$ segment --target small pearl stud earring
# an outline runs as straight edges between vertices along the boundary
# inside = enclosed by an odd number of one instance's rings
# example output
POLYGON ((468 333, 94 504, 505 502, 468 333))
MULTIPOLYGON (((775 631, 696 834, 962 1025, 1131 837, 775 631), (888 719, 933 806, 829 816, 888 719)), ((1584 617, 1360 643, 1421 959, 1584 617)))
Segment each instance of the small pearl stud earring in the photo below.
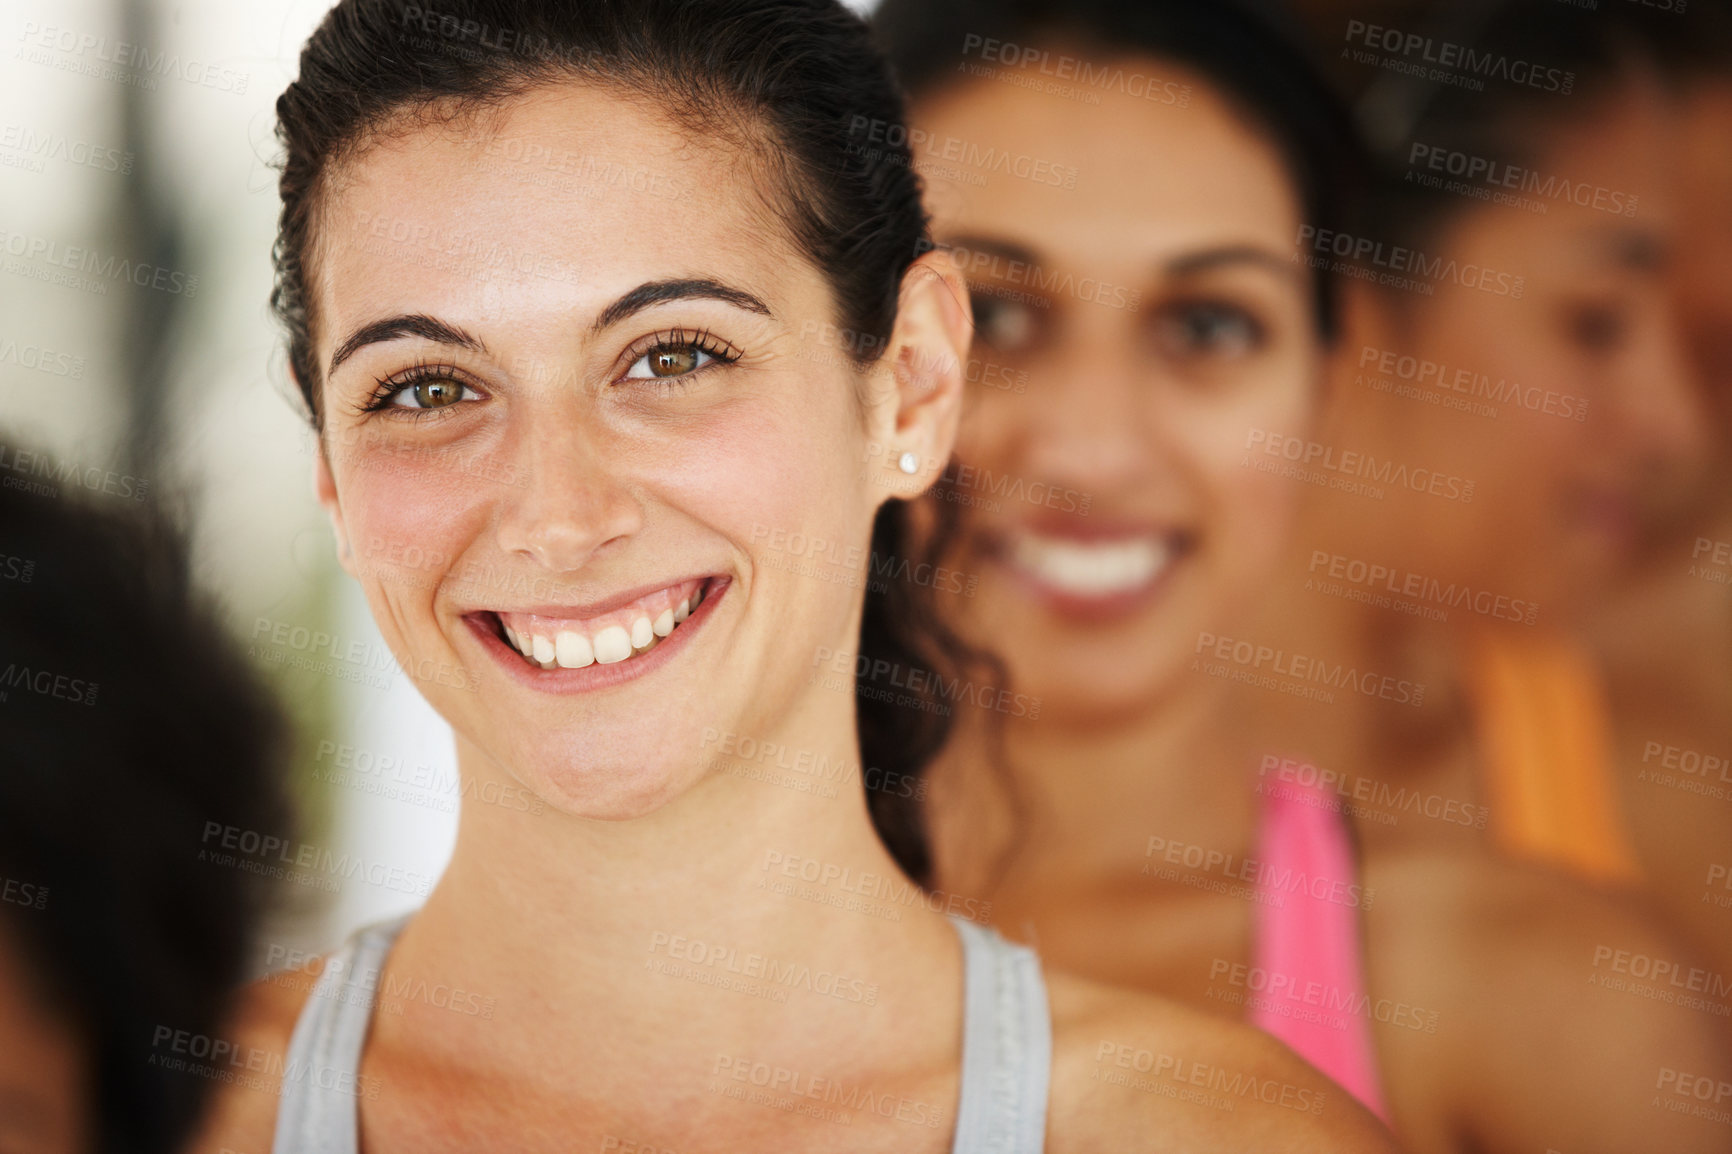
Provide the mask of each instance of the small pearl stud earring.
POLYGON ((916 453, 909 451, 904 451, 898 459, 898 467, 904 474, 913 474, 917 472, 919 467, 919 459, 916 453))

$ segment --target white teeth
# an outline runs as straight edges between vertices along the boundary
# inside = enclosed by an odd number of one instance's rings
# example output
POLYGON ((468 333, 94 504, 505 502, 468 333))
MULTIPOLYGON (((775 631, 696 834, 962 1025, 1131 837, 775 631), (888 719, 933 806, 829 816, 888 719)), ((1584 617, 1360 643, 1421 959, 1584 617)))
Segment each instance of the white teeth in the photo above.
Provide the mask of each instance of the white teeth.
POLYGON ((1049 539, 1024 534, 1015 537, 1013 555, 1016 564, 1043 582, 1065 592, 1083 596, 1109 595, 1144 587, 1170 562, 1172 552, 1169 542, 1162 538, 1145 537, 1108 543, 1090 544, 1049 539))
POLYGON ((621 661, 631 656, 633 646, 631 637, 623 627, 615 625, 603 629, 593 638, 593 647, 596 661, 605 665, 621 661))
POLYGON ((556 642, 556 657, 558 665, 563 668, 580 668, 588 666, 596 660, 594 650, 588 637, 581 633, 573 631, 563 631, 558 634, 556 642))
POLYGON ((523 615, 525 628, 519 628, 505 622, 501 612, 502 631, 511 644, 520 651, 528 663, 542 669, 583 668, 595 663, 614 664, 652 649, 685 621, 702 598, 701 591, 675 606, 662 608, 653 616, 643 611, 625 623, 608 625, 591 636, 580 627, 558 629, 557 620, 523 615), (535 627, 556 630, 552 636, 531 632, 529 626, 538 622, 535 627))

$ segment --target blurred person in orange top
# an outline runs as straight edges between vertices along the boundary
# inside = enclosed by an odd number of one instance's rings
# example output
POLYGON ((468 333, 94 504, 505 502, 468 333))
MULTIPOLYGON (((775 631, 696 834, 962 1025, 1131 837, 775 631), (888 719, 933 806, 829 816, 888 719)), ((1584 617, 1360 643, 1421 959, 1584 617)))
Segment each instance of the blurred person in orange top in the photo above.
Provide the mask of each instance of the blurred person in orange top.
POLYGON ((1607 671, 1622 796, 1638 858, 1659 902, 1714 957, 1717 974, 1732 974, 1732 12, 1705 4, 1666 25, 1667 73, 1678 93, 1674 150, 1678 188, 1674 286, 1690 357, 1704 392, 1715 459, 1685 506, 1655 536, 1641 581, 1596 613, 1592 631, 1607 671))
MULTIPOLYGON (((1326 680, 1335 669, 1369 670, 1424 691, 1416 709, 1384 702, 1361 682, 1324 712, 1280 696, 1259 723, 1299 740, 1305 757, 1350 786, 1475 806, 1504 865, 1486 867, 1548 886, 1571 874, 1601 891, 1593 900, 1654 929, 1641 947, 1572 913, 1506 900, 1505 890, 1476 886, 1476 904, 1494 914, 1553 923, 1561 976, 1660 1050, 1691 1031, 1723 1051, 1732 978, 1656 901, 1650 851, 1670 837, 1662 821, 1639 831, 1618 766, 1606 664, 1589 639, 1605 604, 1638 588, 1712 475, 1715 445, 1691 340, 1674 292, 1691 238, 1681 216, 1689 195, 1675 165, 1682 139, 1671 52, 1651 13, 1520 3, 1409 9, 1400 17, 1344 21, 1349 57, 1373 75, 1358 104, 1384 174, 1366 212, 1346 237, 1313 238, 1313 253, 1355 276, 1333 407, 1323 431, 1288 461, 1289 440, 1275 458, 1313 492, 1260 642, 1326 680), (1494 71, 1520 67, 1530 84, 1451 73, 1442 60, 1464 61, 1464 44, 1494 71), (1402 63, 1434 54, 1420 81, 1402 63)), ((1484 862, 1475 831, 1443 821, 1393 825, 1361 819, 1368 854, 1435 852, 1436 864, 1484 862)), ((1683 1100, 1665 1062, 1624 1121, 1666 1108, 1696 1117, 1708 1142, 1720 1116, 1683 1100)), ((1380 950, 1373 916, 1373 978, 1380 950)))
MULTIPOLYGON (((1578 637, 1591 610, 1637 575, 1655 540, 1701 482, 1710 452, 1704 410, 1667 285, 1680 237, 1671 161, 1676 122, 1663 71, 1638 18, 1519 3, 1416 12, 1404 30, 1427 42, 1472 44, 1483 60, 1524 62, 1533 84, 1486 79, 1483 91, 1386 72, 1370 83, 1358 103, 1384 165, 1380 189, 1351 236, 1314 239, 1313 256, 1345 263, 1356 277, 1337 403, 1317 454, 1298 463, 1323 483, 1313 491, 1291 582, 1307 633, 1404 668, 1431 687, 1425 715, 1444 722, 1423 765, 1491 806, 1491 830, 1504 850, 1611 884, 1633 884, 1639 872, 1614 792, 1603 674, 1578 637)), ((1365 44, 1408 43, 1371 24, 1356 40, 1365 44)), ((1421 761, 1400 757, 1404 775, 1421 772, 1421 761)))

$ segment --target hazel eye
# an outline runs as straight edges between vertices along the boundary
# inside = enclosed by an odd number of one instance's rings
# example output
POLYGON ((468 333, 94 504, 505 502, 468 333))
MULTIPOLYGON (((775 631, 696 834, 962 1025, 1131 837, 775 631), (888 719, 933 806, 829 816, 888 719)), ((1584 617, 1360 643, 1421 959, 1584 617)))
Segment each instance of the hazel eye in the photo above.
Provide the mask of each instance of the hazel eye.
POLYGON ((688 377, 693 377, 713 365, 727 365, 737 362, 743 354, 728 342, 705 330, 675 328, 652 334, 633 347, 637 356, 621 379, 676 384, 683 388, 688 377))
POLYGON ((424 412, 451 409, 461 401, 482 399, 481 393, 453 375, 452 371, 439 366, 420 366, 393 380, 380 381, 371 399, 365 404, 364 409, 369 412, 405 411, 418 415, 424 412))
POLYGON ((464 399, 470 390, 460 382, 446 378, 434 378, 417 381, 405 387, 395 395, 393 403, 398 407, 422 409, 436 409, 449 407, 464 399))
POLYGON ((627 378, 648 379, 663 379, 681 376, 691 373, 717 359, 714 355, 691 344, 668 344, 656 347, 637 360, 626 373, 627 378))

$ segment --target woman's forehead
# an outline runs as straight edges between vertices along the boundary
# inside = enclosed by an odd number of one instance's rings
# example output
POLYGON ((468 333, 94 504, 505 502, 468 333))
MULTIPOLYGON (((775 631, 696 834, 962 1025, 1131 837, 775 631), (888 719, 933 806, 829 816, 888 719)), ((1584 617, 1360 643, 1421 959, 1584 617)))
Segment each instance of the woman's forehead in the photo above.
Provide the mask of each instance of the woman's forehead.
POLYGON ((1294 181, 1275 146, 1198 79, 1182 106, 1144 102, 1085 108, 1038 93, 978 81, 949 88, 914 108, 916 168, 925 166, 936 227, 942 234, 960 230, 1027 242, 1029 248, 1147 266, 1196 243, 1263 243, 1277 249, 1292 246, 1301 211, 1294 181))
POLYGON ((349 312, 382 308, 528 319, 543 315, 560 324, 641 282, 727 268, 732 280, 749 282, 772 297, 801 274, 802 262, 789 261, 790 243, 767 216, 755 168, 720 143, 711 146, 643 101, 622 99, 615 90, 572 84, 538 89, 485 116, 406 124, 345 161, 320 210, 316 295, 324 333, 349 312))

